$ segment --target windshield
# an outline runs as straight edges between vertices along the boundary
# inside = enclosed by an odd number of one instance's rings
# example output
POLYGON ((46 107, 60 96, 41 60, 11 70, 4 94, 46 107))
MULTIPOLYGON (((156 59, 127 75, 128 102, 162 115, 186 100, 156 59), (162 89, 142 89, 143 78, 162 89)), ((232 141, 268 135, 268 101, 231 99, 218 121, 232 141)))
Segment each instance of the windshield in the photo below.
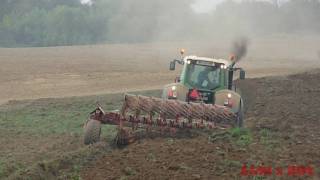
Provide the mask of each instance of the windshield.
POLYGON ((192 63, 188 65, 186 71, 186 83, 190 86, 199 89, 207 89, 212 90, 218 87, 220 83, 220 68, 218 68, 214 66, 208 66, 192 63))

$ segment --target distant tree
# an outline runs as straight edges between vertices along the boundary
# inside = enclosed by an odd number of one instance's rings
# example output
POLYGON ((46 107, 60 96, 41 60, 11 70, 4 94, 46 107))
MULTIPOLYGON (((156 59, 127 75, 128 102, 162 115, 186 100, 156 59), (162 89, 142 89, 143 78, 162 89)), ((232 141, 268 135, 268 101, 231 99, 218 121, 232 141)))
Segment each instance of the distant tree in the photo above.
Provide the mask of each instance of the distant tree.
POLYGON ((12 47, 19 46, 51 46, 85 44, 90 44, 108 42, 144 42, 160 40, 204 39, 213 36, 230 36, 239 34, 260 35, 265 35, 281 33, 320 33, 320 4, 319 0, 291 0, 281 4, 280 7, 277 0, 269 1, 257 1, 253 0, 237 1, 227 0, 217 6, 215 10, 208 14, 198 14, 193 11, 190 6, 193 0, 173 0, 169 1, 157 0, 94 0, 91 6, 81 4, 79 0, 30 0, 26 1, 18 0, 2 0, 0 8, 0 46, 12 47))

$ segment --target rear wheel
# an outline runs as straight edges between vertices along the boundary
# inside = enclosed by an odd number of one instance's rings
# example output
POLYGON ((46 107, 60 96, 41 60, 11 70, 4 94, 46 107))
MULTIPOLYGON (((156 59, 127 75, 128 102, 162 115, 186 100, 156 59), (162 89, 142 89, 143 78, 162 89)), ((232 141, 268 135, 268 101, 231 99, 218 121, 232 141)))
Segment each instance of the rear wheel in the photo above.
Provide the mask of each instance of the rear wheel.
POLYGON ((98 142, 100 140, 101 128, 101 122, 96 120, 90 119, 87 123, 85 127, 84 136, 84 144, 89 145, 87 144, 92 144, 98 142))
POLYGON ((244 111, 243 104, 240 100, 239 110, 237 114, 236 121, 236 127, 242 128, 243 127, 244 115, 244 111))

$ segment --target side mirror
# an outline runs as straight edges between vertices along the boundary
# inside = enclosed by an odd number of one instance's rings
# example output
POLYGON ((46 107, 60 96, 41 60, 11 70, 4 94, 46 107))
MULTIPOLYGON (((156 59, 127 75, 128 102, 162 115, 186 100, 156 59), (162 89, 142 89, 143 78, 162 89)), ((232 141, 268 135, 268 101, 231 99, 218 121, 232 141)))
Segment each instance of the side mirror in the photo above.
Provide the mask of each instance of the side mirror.
POLYGON ((243 80, 245 79, 245 71, 241 69, 240 72, 240 79, 243 80))
POLYGON ((168 68, 172 71, 175 70, 175 61, 171 61, 170 64, 170 68, 168 68))

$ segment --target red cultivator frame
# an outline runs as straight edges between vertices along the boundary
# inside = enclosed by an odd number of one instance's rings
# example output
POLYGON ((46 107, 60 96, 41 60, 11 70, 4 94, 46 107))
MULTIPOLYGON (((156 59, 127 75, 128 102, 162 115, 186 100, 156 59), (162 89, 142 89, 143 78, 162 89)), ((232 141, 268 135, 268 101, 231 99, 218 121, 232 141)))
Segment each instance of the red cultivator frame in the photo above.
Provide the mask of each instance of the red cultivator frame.
POLYGON ((167 133, 175 134, 178 129, 209 129, 233 127, 236 123, 237 114, 233 113, 228 107, 216 105, 200 103, 189 103, 176 100, 165 100, 158 98, 141 96, 126 94, 125 96, 124 103, 120 112, 105 112, 101 107, 97 107, 90 115, 90 117, 85 126, 85 144, 89 144, 99 141, 101 129, 100 125, 103 124, 118 125, 118 134, 116 138, 117 144, 127 144, 135 140, 134 134, 133 132, 139 128, 143 128, 147 131, 156 130, 162 134, 167 133), (127 128, 126 130, 125 127, 131 127, 131 130, 127 128))

